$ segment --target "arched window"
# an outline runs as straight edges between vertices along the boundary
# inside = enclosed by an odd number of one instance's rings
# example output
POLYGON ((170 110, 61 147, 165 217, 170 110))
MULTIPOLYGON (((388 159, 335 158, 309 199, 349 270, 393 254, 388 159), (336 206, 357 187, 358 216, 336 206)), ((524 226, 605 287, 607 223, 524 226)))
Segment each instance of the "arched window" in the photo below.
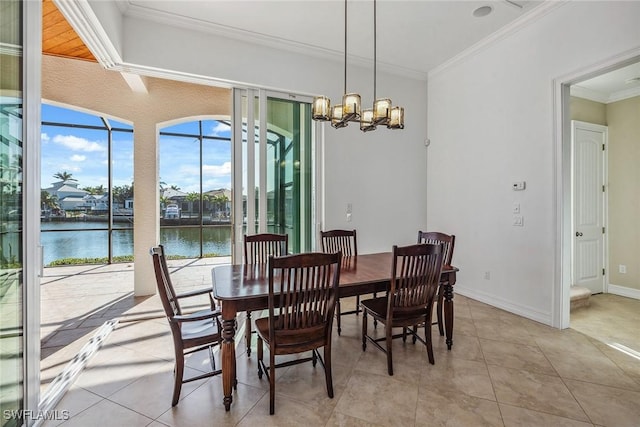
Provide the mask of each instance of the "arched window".
POLYGON ((169 255, 189 258, 231 255, 231 127, 228 120, 215 120, 211 119, 190 121, 165 127, 160 130, 159 143, 160 240, 169 255))
POLYGON ((73 264, 133 261, 133 211, 130 206, 133 199, 133 129, 131 125, 109 118, 42 103, 41 193, 41 241, 44 248, 44 266, 73 264))

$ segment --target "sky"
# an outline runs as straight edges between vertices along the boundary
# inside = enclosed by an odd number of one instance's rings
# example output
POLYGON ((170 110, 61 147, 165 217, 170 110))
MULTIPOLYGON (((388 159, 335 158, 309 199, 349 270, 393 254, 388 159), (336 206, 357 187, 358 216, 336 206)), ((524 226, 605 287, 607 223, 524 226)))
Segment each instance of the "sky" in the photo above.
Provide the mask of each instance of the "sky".
MULTIPOLYGON (((42 124, 42 139, 41 188, 51 187, 52 182, 60 181, 52 176, 59 172, 69 172, 78 182, 78 188, 92 187, 103 185, 106 189, 108 180, 108 134, 106 130, 85 129, 76 127, 62 127, 42 124)), ((199 144, 198 138, 190 137, 161 136, 159 144, 160 170, 160 181, 167 187, 174 185, 184 192, 199 192, 200 171, 199 144)), ((231 140, 220 140, 204 139, 202 153, 203 191, 223 188, 231 189, 231 140)), ((112 144, 113 186, 131 185, 133 178, 133 132, 114 131, 112 144)), ((47 104, 42 104, 42 121, 84 125, 105 126, 100 118, 92 115, 47 104)), ((203 135, 230 138, 231 130, 228 124, 212 120, 203 121, 203 135)), ((189 122, 161 129, 161 131, 186 134, 199 134, 198 122, 189 122)), ((132 129, 132 125, 108 119, 112 128, 132 129)))

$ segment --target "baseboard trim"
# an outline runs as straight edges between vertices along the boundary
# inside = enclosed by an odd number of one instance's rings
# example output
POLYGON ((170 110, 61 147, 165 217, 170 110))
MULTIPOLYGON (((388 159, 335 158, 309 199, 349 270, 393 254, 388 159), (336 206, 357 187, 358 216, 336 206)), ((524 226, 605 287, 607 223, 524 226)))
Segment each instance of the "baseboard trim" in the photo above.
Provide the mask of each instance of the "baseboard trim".
MULTIPOLYGON (((492 306, 543 324, 548 325, 552 325, 550 312, 542 312, 513 302, 499 297, 482 292, 477 291, 457 285, 454 285, 454 293, 485 303, 492 306)), ((454 307, 455 305, 455 296, 454 298, 454 307)))
POLYGON ((640 289, 637 289, 625 287, 609 284, 608 287, 608 293, 640 300, 640 289))

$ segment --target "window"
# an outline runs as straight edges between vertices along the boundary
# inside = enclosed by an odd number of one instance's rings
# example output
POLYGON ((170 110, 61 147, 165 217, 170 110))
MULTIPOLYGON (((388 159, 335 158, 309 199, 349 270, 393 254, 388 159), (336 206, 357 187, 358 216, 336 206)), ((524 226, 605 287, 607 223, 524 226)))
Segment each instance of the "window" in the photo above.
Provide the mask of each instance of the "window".
POLYGON ((90 263, 107 263, 133 260, 133 130, 130 125, 111 119, 56 106, 42 104, 41 203, 41 241, 44 248, 44 266, 90 263))
POLYGON ((228 120, 211 120, 188 121, 161 129, 159 138, 160 176, 160 240, 169 254, 190 258, 199 257, 230 256, 231 250, 231 128, 228 120))

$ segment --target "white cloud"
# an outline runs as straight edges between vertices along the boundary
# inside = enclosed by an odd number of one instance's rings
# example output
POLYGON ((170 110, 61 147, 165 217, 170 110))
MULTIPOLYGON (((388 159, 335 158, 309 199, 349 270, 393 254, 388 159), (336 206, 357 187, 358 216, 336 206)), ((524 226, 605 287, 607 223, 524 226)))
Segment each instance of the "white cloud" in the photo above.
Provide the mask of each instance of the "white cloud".
POLYGON ((85 138, 81 138, 71 135, 56 135, 53 139, 54 142, 59 144, 74 151, 94 152, 98 151, 99 152, 106 151, 106 146, 103 146, 98 143, 93 141, 89 141, 85 138))
POLYGON ((44 143, 48 143, 50 140, 49 135, 45 133, 41 133, 41 142, 44 143))
POLYGON ((82 155, 75 154, 70 157, 70 160, 76 162, 82 162, 86 160, 86 156, 82 155))
POLYGON ((227 123, 217 122, 216 126, 212 129, 212 132, 214 136, 219 136, 224 133, 230 131, 230 127, 227 123))
MULTIPOLYGON (((231 174, 231 162, 226 162, 221 165, 202 165, 202 172, 203 176, 215 177, 222 176, 227 176, 231 174)), ((200 171, 197 165, 183 165, 179 171, 179 175, 183 180, 187 177, 196 177, 199 175, 200 171)))
POLYGON ((231 162, 226 162, 221 165, 203 165, 203 176, 223 176, 231 174, 231 162))
POLYGON ((59 171, 65 171, 70 172, 77 173, 82 171, 82 168, 80 166, 72 164, 62 164, 56 169, 59 171))

